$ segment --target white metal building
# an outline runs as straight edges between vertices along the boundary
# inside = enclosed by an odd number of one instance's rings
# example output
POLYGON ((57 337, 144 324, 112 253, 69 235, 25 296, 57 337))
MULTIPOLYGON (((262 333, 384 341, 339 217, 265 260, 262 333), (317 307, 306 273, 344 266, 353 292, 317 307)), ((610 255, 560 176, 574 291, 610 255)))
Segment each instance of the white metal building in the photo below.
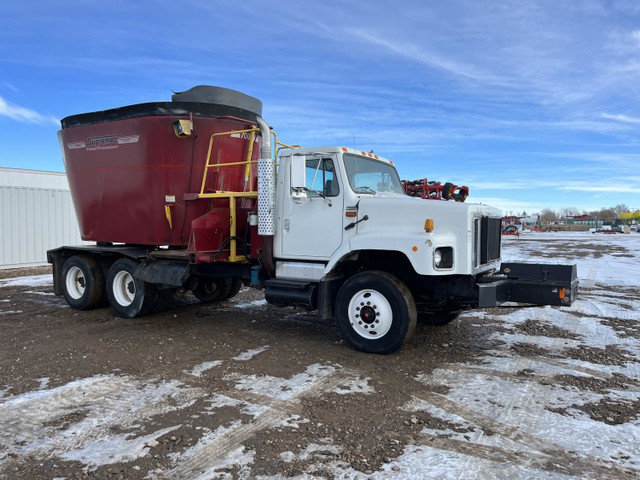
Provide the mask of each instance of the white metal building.
POLYGON ((82 243, 65 173, 17 169, 0 167, 0 269, 41 265, 46 264, 46 250, 63 245, 73 245, 82 243))

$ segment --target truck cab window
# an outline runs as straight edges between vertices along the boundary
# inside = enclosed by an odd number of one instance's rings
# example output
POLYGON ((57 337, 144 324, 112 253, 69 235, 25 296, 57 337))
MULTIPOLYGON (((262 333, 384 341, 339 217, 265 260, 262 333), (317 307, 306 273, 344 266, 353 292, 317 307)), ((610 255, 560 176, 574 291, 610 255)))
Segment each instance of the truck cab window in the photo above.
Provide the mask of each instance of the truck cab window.
POLYGON ((311 196, 335 197, 339 195, 340 191, 335 172, 335 168, 333 160, 329 158, 317 159, 306 159, 306 187, 311 196))
POLYGON ((394 167, 384 162, 351 154, 344 154, 343 156, 349 182, 351 187, 355 193, 362 194, 374 194, 377 192, 392 192, 400 194, 404 194, 400 180, 394 167))

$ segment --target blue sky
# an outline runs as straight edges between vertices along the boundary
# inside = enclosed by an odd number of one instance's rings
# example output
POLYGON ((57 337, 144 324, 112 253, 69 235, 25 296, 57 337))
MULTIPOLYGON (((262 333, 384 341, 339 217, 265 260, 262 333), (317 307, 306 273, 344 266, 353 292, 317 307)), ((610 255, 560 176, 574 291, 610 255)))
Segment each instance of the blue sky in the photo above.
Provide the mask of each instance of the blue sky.
POLYGON ((640 210, 640 88, 640 3, 636 0, 535 1, 511 0, 480 2, 473 0, 382 2, 323 1, 319 2, 218 2, 213 0, 76 2, 3 2, 0 8, 0 166, 60 171, 64 169, 56 135, 60 117, 141 102, 170 100, 170 93, 201 84, 218 85, 239 90, 262 99, 264 119, 277 130, 280 140, 306 146, 343 145, 376 152, 393 160, 404 179, 427 178, 470 186, 470 200, 493 204, 506 213, 568 207, 590 210, 622 204, 640 210))

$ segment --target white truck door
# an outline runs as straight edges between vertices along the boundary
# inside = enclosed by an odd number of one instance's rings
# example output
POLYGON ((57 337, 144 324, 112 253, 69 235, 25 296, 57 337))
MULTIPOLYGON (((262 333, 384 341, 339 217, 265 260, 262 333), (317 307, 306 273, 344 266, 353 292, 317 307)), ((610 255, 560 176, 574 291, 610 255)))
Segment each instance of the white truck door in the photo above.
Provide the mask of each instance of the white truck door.
POLYGON ((342 241, 344 209, 343 202, 345 186, 340 183, 335 155, 328 155, 316 156, 292 157, 292 177, 298 176, 296 180, 288 182, 288 192, 283 192, 282 253, 284 258, 313 259, 329 259, 331 255, 340 245, 342 241), (293 187, 295 182, 301 182, 302 165, 296 165, 296 162, 304 162, 304 186, 296 191, 293 187))

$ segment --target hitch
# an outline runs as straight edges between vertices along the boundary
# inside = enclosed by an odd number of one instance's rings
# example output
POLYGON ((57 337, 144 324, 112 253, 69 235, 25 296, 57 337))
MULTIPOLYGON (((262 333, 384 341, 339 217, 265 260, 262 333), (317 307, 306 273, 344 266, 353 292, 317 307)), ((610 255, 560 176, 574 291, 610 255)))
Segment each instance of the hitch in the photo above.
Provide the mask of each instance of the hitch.
POLYGON ((507 302, 514 302, 541 305, 570 306, 577 297, 578 282, 576 265, 545 264, 508 262, 501 265, 500 276, 487 276, 478 280, 478 307, 483 308, 495 307, 507 302))

